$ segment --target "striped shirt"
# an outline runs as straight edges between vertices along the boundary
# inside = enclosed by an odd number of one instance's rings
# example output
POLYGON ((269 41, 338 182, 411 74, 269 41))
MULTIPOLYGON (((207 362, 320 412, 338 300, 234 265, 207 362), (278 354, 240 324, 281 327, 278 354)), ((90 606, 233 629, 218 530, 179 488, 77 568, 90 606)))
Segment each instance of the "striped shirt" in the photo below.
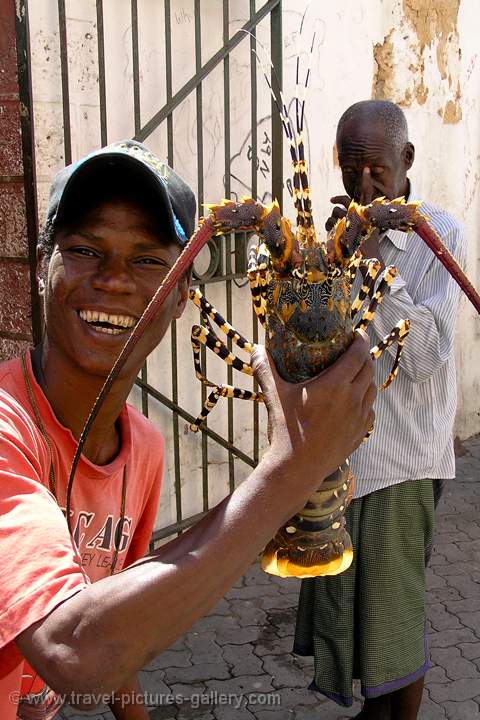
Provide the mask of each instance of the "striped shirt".
MULTIPOLYGON (((387 335, 400 319, 408 318, 411 322, 409 335, 405 343, 397 378, 386 391, 378 393, 375 405, 375 429, 371 437, 358 448, 351 458, 352 469, 357 479, 355 498, 412 479, 430 478, 449 479, 455 477, 455 463, 453 447, 453 427, 457 401, 454 344, 460 289, 444 267, 418 235, 412 232, 388 231, 379 241, 384 265, 395 265, 399 273, 378 309, 369 329, 372 345, 387 335)), ((422 203, 421 212, 425 214, 445 245, 464 268, 466 261, 466 243, 462 229, 457 221, 446 212, 428 203, 422 203)), ((376 362, 375 375, 377 386, 381 385, 391 369, 397 348, 394 344, 376 362)), ((415 198, 411 188, 409 199, 415 198)), ((357 277, 353 293, 359 284, 357 277)))

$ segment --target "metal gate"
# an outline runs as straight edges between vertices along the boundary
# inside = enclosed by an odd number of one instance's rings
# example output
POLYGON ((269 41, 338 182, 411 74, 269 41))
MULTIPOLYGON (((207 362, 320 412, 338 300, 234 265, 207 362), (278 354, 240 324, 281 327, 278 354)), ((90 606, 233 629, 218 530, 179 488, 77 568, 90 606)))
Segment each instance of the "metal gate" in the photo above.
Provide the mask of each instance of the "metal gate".
MULTIPOLYGON (((115 123, 123 124, 122 113, 129 114, 128 135, 153 147, 195 187, 199 204, 245 194, 264 200, 270 195, 282 201, 282 126, 255 56, 271 60, 275 69, 272 84, 282 85, 282 0, 257 1, 253 0, 114 0, 53 0, 48 4, 17 0, 17 43, 30 63, 30 71, 20 78, 25 85, 31 77, 37 158, 37 183, 32 185, 32 206, 45 204, 45 191, 53 171, 93 148, 120 139, 115 123), (47 64, 58 85, 56 103, 50 102, 47 64), (119 98, 113 98, 120 74, 125 81, 119 98), (121 36, 120 51, 114 52, 117 35, 121 36), (191 53, 187 59, 185 47, 191 38, 191 53), (176 140, 181 133, 183 150, 176 140), (151 101, 158 89, 159 100, 151 101), (147 110, 143 98, 150 97, 147 110), (190 161, 184 161, 187 147, 190 161)), ((223 494, 233 489, 244 474, 257 464, 261 450, 259 408, 252 405, 247 411, 251 420, 243 420, 241 445, 236 440, 235 419, 239 404, 228 400, 223 430, 207 426, 192 444, 186 446, 181 424, 193 421, 196 411, 182 403, 181 376, 188 362, 193 379, 193 363, 181 347, 187 328, 174 323, 171 329, 168 382, 159 382, 157 369, 165 364, 165 350, 159 351, 163 360, 147 361, 132 397, 146 415, 160 415, 162 428, 168 437, 170 513, 164 514, 152 540, 159 541, 193 524, 219 497, 212 499, 211 476, 216 448, 222 448, 226 458, 222 463, 223 494), (190 487, 197 486, 196 503, 185 499, 190 487), (192 453, 198 458, 195 466, 187 464, 192 453)), ((245 282, 247 239, 242 233, 212 241, 200 265, 195 266, 194 279, 207 294, 221 295, 221 311, 232 324, 240 306, 250 315, 252 340, 258 340, 258 329, 245 282)), ((233 383, 232 369, 222 368, 223 382, 233 383)), ((206 388, 197 389, 203 403, 206 388)), ((209 370, 210 357, 201 358, 209 370)))

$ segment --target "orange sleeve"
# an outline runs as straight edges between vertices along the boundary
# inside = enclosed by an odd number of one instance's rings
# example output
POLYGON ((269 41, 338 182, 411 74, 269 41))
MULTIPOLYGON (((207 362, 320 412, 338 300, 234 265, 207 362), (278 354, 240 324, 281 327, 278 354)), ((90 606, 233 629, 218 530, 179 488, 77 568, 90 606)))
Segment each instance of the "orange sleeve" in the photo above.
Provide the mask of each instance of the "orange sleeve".
MULTIPOLYGON (((29 417, 15 401, 2 393, 0 397, 0 648, 4 647, 25 629, 51 612, 56 606, 87 586, 90 582, 81 567, 79 558, 70 538, 65 519, 53 496, 44 486, 42 479, 48 476, 49 458, 43 439, 29 417)), ((0 652, 0 677, 2 672, 0 652)))

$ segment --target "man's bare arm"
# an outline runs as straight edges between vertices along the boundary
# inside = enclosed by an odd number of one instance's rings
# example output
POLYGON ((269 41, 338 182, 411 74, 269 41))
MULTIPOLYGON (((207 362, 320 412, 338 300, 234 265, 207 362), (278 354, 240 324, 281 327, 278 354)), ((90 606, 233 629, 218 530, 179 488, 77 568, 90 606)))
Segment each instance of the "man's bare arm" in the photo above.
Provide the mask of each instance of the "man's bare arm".
POLYGON ((297 385, 286 383, 279 378, 263 350, 258 350, 254 359, 255 373, 265 394, 269 417, 270 448, 249 478, 191 529, 150 556, 118 574, 98 581, 60 605, 48 616, 19 635, 16 641, 22 653, 52 688, 61 693, 111 693, 174 641, 210 610, 251 563, 280 526, 300 508, 324 478, 336 468, 360 443, 373 420, 372 405, 375 395, 372 363, 365 338, 357 337, 350 348, 333 366, 311 381, 297 385))

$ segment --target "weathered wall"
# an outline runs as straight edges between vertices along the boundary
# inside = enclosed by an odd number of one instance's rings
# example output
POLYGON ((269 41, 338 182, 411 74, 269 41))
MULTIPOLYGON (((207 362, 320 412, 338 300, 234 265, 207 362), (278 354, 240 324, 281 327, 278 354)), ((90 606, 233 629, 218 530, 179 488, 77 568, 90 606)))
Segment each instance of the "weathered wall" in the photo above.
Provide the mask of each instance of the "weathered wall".
MULTIPOLYGON (((420 195, 447 208, 465 224, 469 245, 468 273, 478 288, 478 229, 479 209, 480 43, 477 30, 477 0, 438 0, 432 10, 427 0, 340 0, 310 3, 304 36, 299 40, 305 65, 313 29, 316 33, 310 88, 307 103, 307 139, 311 168, 315 217, 320 228, 329 213, 329 197, 342 191, 340 173, 335 164, 334 139, 337 120, 346 107, 356 101, 372 97, 393 99, 404 107, 417 153, 412 177, 420 195)), ((30 4, 39 200, 42 214, 51 175, 64 164, 57 3, 52 0, 37 0, 30 4)), ((72 152, 74 159, 100 145, 100 128, 95 0, 67 0, 72 152)), ((104 0, 108 142, 134 135, 130 1, 104 0)), ((166 95, 164 76, 165 52, 163 4, 152 0, 139 0, 141 122, 145 122, 165 103, 166 95)), ((233 80, 230 91, 232 190, 242 195, 250 188, 249 137, 250 99, 249 40, 234 50, 230 62, 233 80)), ((456 432, 464 438, 480 430, 479 402, 480 364, 474 361, 480 346, 480 322, 466 301, 462 302, 458 334, 459 408, 456 432)), ((216 201, 224 195, 223 103, 222 66, 203 84, 204 182, 206 201, 216 201)), ((172 0, 173 94, 195 73, 193 0, 172 0)), ((195 97, 192 93, 174 113, 174 165, 196 189, 198 168, 195 97)), ((191 364, 189 329, 198 314, 190 307, 178 326, 179 376, 179 403, 195 416, 199 408, 200 392, 191 364)), ((184 516, 201 510, 201 446, 199 437, 184 431, 181 421, 180 448, 183 481, 192 489, 183 508, 184 516)), ((283 0, 285 97, 293 96, 299 27, 306 0, 283 0)), ((221 47, 221 0, 202 0, 202 64, 221 47)), ((268 151, 270 97, 259 76, 259 154, 268 169, 259 175, 259 197, 267 200, 271 169, 268 151)), ((168 337, 149 361, 149 378, 159 390, 171 398, 170 341, 168 337)), ((211 500, 224 496, 227 488, 227 453, 219 447, 209 446, 211 500)), ((235 443, 251 451, 252 409, 239 402, 235 411, 235 443)), ((247 336, 253 327, 248 289, 234 288, 234 321, 247 336)), ((230 5, 230 36, 246 21, 249 8, 248 0, 231 0, 230 5)), ((153 402, 149 414, 164 429, 169 447, 173 446, 170 412, 153 402)), ((165 122, 146 142, 154 151, 165 156, 168 148, 165 122)), ((166 482, 162 503, 163 525, 175 518, 172 489, 166 482)), ((211 427, 226 437, 226 413, 218 408, 211 417, 211 427)), ((210 300, 220 308, 225 308, 224 285, 216 283, 209 291, 210 300)), ((224 369, 211 364, 210 375, 224 380, 224 369)), ((269 28, 263 22, 258 35, 268 46, 269 28)), ((285 213, 293 218, 293 208, 285 192, 285 213)), ((285 178, 289 175, 289 158, 285 147, 285 178)), ((239 462, 238 478, 249 471, 239 462)), ((174 458, 169 454, 168 464, 171 471, 174 458)))

